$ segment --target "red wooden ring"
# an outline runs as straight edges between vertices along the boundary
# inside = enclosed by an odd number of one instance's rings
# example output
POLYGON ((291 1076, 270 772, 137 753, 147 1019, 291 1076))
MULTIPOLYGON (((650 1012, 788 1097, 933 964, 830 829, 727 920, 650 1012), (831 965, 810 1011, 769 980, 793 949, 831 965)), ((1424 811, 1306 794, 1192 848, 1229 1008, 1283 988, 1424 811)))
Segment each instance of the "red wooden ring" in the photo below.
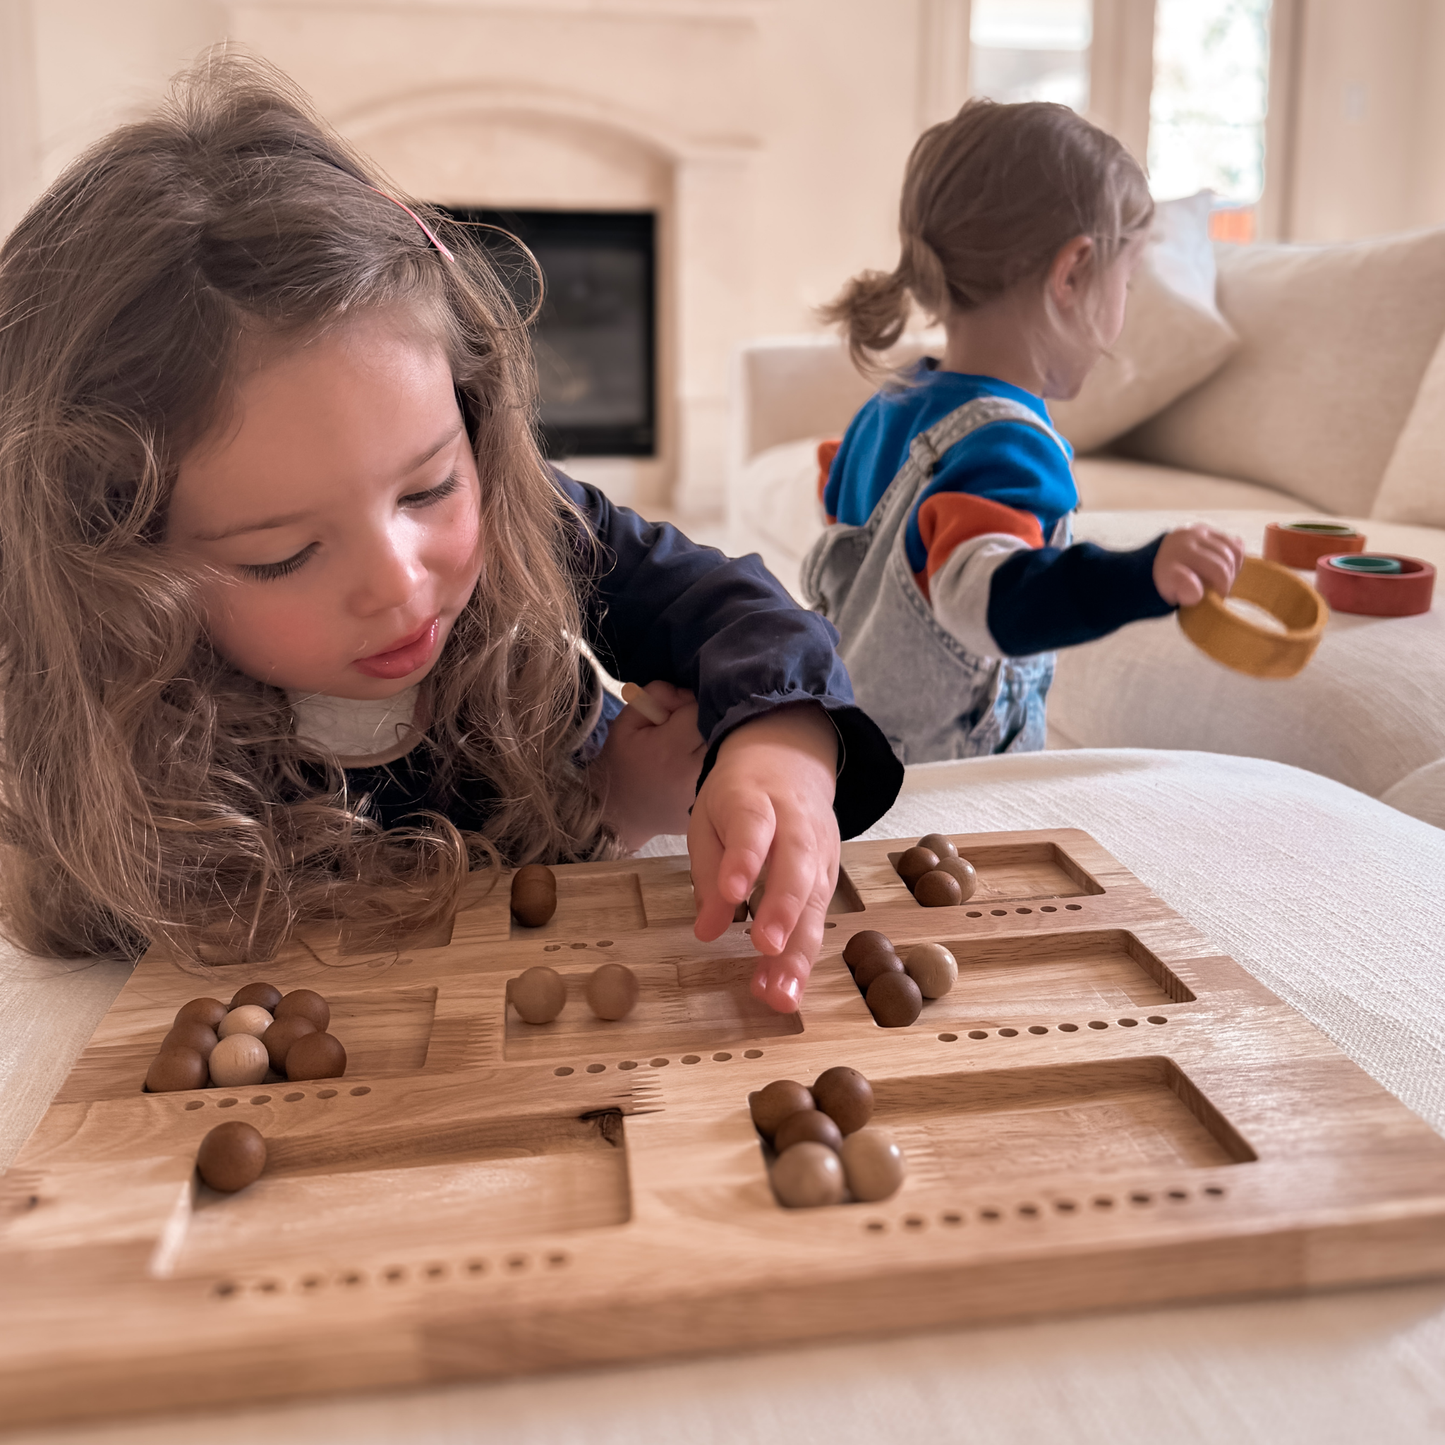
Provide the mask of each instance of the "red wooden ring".
POLYGON ((1364 551, 1366 537, 1341 523, 1334 533, 1311 530, 1307 524, 1288 524, 1268 523, 1265 530, 1263 554, 1265 558, 1297 570, 1307 570, 1315 567, 1320 557, 1364 551))
POLYGON ((1436 568, 1422 559, 1381 553, 1401 562, 1402 570, 1399 574, 1374 574, 1354 572, 1333 565, 1334 556, 1322 557, 1317 564, 1315 585, 1330 607, 1337 611, 1354 614, 1391 617, 1410 616, 1427 612, 1431 609, 1436 568))

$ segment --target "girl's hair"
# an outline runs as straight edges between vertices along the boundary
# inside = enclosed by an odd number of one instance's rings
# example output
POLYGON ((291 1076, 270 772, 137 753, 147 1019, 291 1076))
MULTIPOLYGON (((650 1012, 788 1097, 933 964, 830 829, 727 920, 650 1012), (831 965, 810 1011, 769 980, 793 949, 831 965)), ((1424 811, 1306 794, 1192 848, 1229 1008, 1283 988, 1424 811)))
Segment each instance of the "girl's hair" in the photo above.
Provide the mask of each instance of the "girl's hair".
POLYGON ((120 129, 86 152, 41 198, 0 249, 0 842, 0 907, 8 934, 29 950, 69 955, 136 950, 151 940, 190 960, 266 957, 299 922, 338 921, 361 940, 401 935, 449 915, 470 862, 586 856, 611 845, 577 758, 579 585, 593 558, 580 520, 558 492, 532 438, 536 380, 523 320, 478 246, 457 243, 449 263, 367 163, 333 133, 282 75, 260 62, 222 52, 182 77, 157 115, 120 129), (197 578, 180 572, 160 546, 179 459, 227 415, 239 376, 261 347, 296 345, 373 307, 399 307, 422 319, 448 354, 477 459, 485 562, 481 579, 425 686, 432 724, 424 743, 441 784, 480 779, 497 797, 487 837, 464 837, 446 821, 388 834, 354 811, 333 757, 319 759, 298 741, 284 694, 238 673, 209 647, 197 601, 197 578))
POLYGON ((898 341, 910 316, 910 298, 935 319, 975 308, 1024 281, 1043 277, 1062 245, 1081 235, 1093 239, 1098 267, 1106 267, 1128 241, 1149 226, 1154 210, 1143 172, 1122 144, 1063 105, 1038 102, 1005 105, 978 98, 965 104, 955 117, 923 132, 908 160, 900 206, 900 259, 892 273, 868 271, 854 277, 820 316, 844 329, 855 364, 869 368, 868 354, 885 351, 898 341))

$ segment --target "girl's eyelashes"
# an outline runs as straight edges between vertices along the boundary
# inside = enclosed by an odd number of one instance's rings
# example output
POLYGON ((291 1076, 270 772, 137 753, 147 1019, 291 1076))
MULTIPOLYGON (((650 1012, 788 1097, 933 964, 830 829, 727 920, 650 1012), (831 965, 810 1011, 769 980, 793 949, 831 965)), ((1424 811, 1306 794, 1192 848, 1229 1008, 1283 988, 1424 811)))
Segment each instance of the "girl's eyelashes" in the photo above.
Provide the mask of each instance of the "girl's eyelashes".
POLYGON ((314 542, 291 557, 274 563, 254 564, 238 564, 242 572, 249 576, 262 580, 272 580, 287 576, 296 571, 316 551, 319 544, 314 542))
POLYGON ((436 503, 454 494, 460 485, 461 480, 458 473, 454 472, 437 486, 428 490, 402 496, 399 500, 398 505, 415 509, 436 503))

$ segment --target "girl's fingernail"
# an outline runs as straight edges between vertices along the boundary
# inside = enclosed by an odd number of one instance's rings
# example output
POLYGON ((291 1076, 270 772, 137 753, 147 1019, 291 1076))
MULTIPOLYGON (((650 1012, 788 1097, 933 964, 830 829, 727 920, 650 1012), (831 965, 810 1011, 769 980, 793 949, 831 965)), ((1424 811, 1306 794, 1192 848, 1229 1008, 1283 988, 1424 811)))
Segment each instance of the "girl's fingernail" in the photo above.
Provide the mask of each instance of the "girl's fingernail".
POLYGON ((789 975, 779 985, 781 991, 796 1004, 800 1000, 801 990, 801 983, 795 976, 789 975))
POLYGON ((764 931, 764 940, 771 947, 780 951, 786 942, 786 936, 779 927, 774 926, 764 931))

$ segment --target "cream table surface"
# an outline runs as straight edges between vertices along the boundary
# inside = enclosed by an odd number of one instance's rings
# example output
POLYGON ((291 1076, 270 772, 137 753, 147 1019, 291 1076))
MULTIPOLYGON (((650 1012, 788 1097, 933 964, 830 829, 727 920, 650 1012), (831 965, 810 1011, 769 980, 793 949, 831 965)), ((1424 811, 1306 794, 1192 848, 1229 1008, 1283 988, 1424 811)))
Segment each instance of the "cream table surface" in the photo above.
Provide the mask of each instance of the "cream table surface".
MULTIPOLYGON (((130 1445, 305 1441, 309 1445, 458 1445, 462 1442, 717 1445, 727 1442, 851 1445, 855 1442, 1107 1442, 1112 1445, 1230 1441, 1277 1445, 1386 1441, 1401 1445, 1445 1439, 1445 1282, 1333 1294, 1074 1318, 493 1384, 459 1386, 12 1435, 12 1440, 130 1445)), ((1083 827, 1214 941, 1309 1018, 1439 1131, 1445 1122, 1445 832, 1320 776, 1271 762, 1198 753, 1097 750, 982 759, 910 769, 901 798, 873 835, 1055 826, 1083 827)), ((124 979, 115 965, 63 969, 10 956, 0 972, 0 1166, 11 1160, 124 979)))

